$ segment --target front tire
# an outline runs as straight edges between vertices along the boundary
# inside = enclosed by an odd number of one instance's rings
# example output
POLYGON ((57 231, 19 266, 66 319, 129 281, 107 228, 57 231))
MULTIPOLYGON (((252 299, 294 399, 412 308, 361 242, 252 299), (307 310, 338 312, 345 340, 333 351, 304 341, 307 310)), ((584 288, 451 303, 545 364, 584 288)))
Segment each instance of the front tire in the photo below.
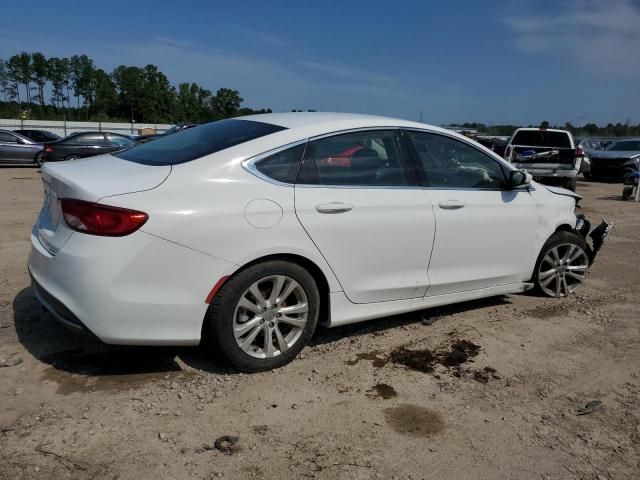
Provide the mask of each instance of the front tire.
POLYGON ((35 155, 34 160, 34 166, 37 168, 41 168, 45 160, 44 161, 44 156, 43 152, 39 152, 35 155))
POLYGON ((567 297, 577 289, 583 282, 589 267, 589 248, 584 238, 573 232, 560 231, 553 234, 544 245, 536 263, 533 280, 539 292, 546 296, 560 298, 567 297))
POLYGON ((248 268, 236 274, 226 282, 213 299, 205 320, 211 334, 210 343, 213 349, 238 370, 249 372, 265 371, 280 367, 292 361, 309 341, 316 329, 319 313, 320 297, 316 283, 307 270, 294 263, 283 261, 268 261, 248 268))

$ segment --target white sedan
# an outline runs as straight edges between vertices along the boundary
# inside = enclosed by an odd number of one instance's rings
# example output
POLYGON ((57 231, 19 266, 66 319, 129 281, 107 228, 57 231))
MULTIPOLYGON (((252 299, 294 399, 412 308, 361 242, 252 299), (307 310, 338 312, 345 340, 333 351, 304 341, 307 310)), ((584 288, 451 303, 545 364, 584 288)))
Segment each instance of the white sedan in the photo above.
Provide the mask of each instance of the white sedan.
POLYGON ((609 228, 605 223, 592 232, 593 248, 586 241, 590 223, 573 212, 579 195, 538 184, 484 147, 451 131, 398 119, 362 115, 317 113, 289 113, 250 116, 203 125, 114 154, 44 166, 45 202, 32 232, 32 250, 28 264, 36 297, 60 321, 72 328, 89 331, 108 344, 159 345, 194 345, 205 339, 236 368, 253 372, 279 367, 292 360, 311 338, 318 324, 330 327, 452 303, 528 290, 535 287, 548 296, 568 296, 582 281, 609 228))

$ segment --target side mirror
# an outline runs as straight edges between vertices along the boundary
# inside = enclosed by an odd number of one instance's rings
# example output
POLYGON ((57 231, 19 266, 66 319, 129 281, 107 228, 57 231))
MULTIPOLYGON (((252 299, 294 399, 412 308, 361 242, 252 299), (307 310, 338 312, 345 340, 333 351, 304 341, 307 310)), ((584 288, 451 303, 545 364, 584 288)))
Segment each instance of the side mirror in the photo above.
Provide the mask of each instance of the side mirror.
POLYGON ((530 174, 520 170, 514 170, 510 171, 508 181, 508 188, 514 188, 525 185, 529 185, 532 180, 532 176, 530 174))
POLYGON ((27 142, 21 138, 17 138, 17 143, 20 144, 27 144, 27 142))

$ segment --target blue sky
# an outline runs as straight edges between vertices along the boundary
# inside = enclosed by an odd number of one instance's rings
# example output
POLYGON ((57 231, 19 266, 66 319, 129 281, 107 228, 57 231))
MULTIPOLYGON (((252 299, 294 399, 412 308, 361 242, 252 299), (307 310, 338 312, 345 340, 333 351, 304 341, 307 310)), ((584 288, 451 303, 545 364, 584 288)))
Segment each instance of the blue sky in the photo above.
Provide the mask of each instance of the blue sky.
POLYGON ((470 121, 529 124, 547 120, 553 123, 640 121, 640 0, 531 0, 383 1, 241 1, 230 2, 157 0, 153 2, 111 0, 107 3, 22 0, 19 17, 0 15, 0 59, 21 51, 40 51, 51 57, 86 53, 107 71, 120 64, 140 65, 157 64, 173 83, 195 81, 209 89, 231 87, 239 90, 247 106, 284 111, 296 108, 335 111, 365 112, 415 119, 423 112, 423 121, 437 124, 470 121))

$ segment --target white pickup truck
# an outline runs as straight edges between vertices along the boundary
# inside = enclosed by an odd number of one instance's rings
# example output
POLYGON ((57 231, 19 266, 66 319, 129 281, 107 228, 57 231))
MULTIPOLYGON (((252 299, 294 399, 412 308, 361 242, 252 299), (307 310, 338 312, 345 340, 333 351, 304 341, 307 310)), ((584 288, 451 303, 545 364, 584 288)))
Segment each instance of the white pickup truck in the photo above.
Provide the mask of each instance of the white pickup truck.
POLYGON ((576 146, 572 135, 569 131, 552 129, 536 128, 518 128, 510 138, 505 151, 505 159, 519 169, 524 170, 532 175, 534 179, 542 183, 560 185, 575 192, 576 186, 576 177, 581 172, 584 161, 584 153, 581 147, 576 146))

